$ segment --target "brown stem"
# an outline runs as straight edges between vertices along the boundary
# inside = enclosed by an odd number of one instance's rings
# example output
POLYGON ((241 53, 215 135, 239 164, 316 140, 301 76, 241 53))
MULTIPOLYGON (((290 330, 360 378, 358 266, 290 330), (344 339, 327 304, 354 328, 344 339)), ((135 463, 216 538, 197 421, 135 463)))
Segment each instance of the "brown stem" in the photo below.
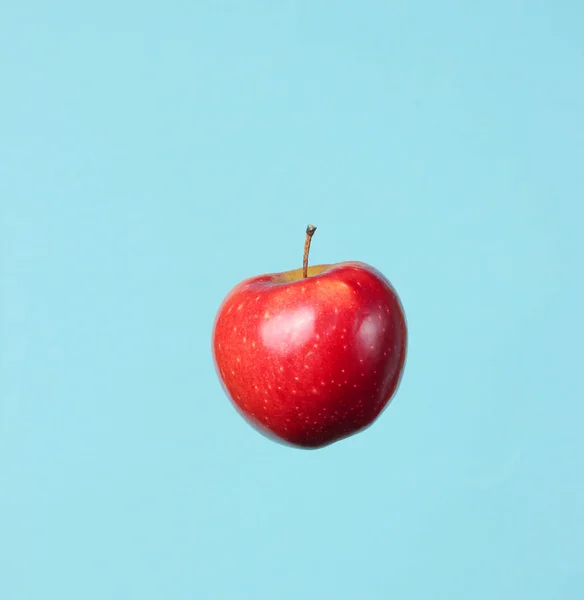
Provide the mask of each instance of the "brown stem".
POLYGON ((306 235, 304 247, 303 268, 303 278, 307 278, 308 266, 308 259, 311 242, 312 236, 316 230, 316 226, 309 224, 306 229, 306 235))

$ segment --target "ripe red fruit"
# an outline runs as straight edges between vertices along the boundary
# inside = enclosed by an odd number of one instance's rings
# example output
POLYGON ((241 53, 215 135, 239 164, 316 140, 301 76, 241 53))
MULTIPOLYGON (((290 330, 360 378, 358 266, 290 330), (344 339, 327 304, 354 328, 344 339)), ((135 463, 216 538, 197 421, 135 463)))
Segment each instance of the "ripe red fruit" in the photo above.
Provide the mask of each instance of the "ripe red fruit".
POLYGON ((308 250, 314 227, 308 226, 303 269, 254 277, 239 283, 227 296, 218 311, 213 329, 213 350, 216 367, 225 391, 241 414, 262 433, 278 441, 305 448, 317 448, 330 444, 360 431, 372 424, 387 405, 398 387, 406 358, 407 330, 403 308, 393 287, 379 271, 362 262, 347 262, 307 268, 308 250))

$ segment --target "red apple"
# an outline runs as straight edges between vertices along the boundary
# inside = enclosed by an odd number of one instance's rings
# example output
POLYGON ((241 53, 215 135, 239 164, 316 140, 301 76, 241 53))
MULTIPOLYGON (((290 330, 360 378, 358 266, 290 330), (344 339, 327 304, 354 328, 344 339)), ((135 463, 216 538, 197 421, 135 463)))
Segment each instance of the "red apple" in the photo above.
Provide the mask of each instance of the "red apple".
POLYGON ((400 381, 406 357, 407 329, 402 305, 390 282, 376 269, 362 262, 347 262, 307 267, 308 248, 314 228, 308 227, 303 269, 252 277, 236 285, 223 301, 215 320, 212 343, 216 368, 225 391, 241 414, 262 433, 278 441, 302 448, 319 448, 340 440, 365 429, 374 422, 392 398, 400 381))

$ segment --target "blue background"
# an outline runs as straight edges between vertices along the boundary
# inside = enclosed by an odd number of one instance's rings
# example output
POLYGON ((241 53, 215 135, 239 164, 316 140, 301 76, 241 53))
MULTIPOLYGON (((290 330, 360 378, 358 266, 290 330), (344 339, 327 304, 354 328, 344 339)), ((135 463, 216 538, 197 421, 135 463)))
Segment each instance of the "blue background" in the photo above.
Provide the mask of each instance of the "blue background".
POLYGON ((584 5, 579 2, 512 1, 212 1, 76 3, 74 1, 4 3, 0 9, 0 204, 1 208, 0 435, 0 600, 299 599, 575 599, 584 595, 582 317, 584 89, 584 5), (388 275, 402 297, 411 329, 408 363, 399 394, 377 423, 366 432, 317 452, 279 446, 259 435, 240 418, 219 388, 210 353, 211 327, 219 302, 245 276, 300 267, 305 224, 317 223, 311 263, 364 260, 388 275))

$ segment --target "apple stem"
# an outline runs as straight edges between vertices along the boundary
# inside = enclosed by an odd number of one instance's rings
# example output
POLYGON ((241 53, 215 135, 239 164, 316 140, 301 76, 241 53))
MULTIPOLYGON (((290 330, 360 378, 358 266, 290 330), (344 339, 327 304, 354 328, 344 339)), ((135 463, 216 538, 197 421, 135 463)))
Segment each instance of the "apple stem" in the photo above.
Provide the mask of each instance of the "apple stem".
POLYGON ((313 225, 309 224, 306 229, 306 235, 304 248, 303 267, 303 278, 307 278, 308 274, 308 259, 311 242, 312 237, 317 228, 313 225))

